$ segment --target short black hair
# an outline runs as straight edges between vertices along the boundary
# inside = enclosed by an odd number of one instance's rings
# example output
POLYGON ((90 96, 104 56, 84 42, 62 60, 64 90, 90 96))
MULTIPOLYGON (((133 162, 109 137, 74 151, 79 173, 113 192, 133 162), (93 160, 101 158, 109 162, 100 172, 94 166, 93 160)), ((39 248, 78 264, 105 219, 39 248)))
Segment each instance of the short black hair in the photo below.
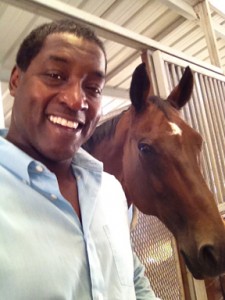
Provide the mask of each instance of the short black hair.
POLYGON ((26 71, 32 61, 40 51, 47 37, 48 36, 55 33, 71 33, 78 37, 80 37, 95 43, 101 48, 105 56, 106 64, 107 64, 106 54, 104 46, 102 42, 96 35, 93 30, 88 27, 77 24, 74 20, 70 19, 63 19, 54 21, 50 23, 46 23, 42 25, 31 31, 21 44, 16 57, 16 62, 18 66, 22 71, 26 71))

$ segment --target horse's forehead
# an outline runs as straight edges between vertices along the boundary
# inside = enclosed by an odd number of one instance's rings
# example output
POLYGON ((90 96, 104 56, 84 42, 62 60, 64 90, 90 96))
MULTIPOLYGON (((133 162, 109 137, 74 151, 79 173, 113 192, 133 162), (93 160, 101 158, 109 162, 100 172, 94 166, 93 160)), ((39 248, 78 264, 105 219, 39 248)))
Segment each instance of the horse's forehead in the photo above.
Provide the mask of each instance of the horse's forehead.
POLYGON ((137 114, 135 113, 133 118, 131 120, 133 129, 134 128, 144 131, 148 131, 154 128, 158 128, 158 129, 166 127, 168 127, 168 121, 169 121, 164 112, 157 108, 156 105, 148 105, 145 110, 141 113, 137 114))
POLYGON ((132 127, 133 131, 138 137, 139 133, 142 137, 147 136, 154 139, 165 139, 170 136, 175 136, 173 137, 181 138, 184 140, 190 140, 192 143, 201 144, 202 139, 199 133, 198 133, 191 127, 181 118, 179 112, 171 110, 168 115, 158 109, 154 109, 154 105, 152 110, 147 110, 135 120, 132 120, 132 127))
POLYGON ((183 131, 181 127, 177 124, 173 122, 168 122, 169 127, 170 129, 169 134, 172 135, 177 135, 181 136, 183 131))
POLYGON ((170 133, 169 131, 167 135, 174 136, 174 138, 179 139, 181 143, 185 145, 189 145, 189 147, 182 148, 185 149, 188 151, 191 149, 191 153, 194 155, 201 150, 202 144, 202 140, 203 140, 201 136, 196 130, 189 126, 186 122, 181 119, 180 118, 178 122, 169 121, 168 123, 170 127, 170 133))
POLYGON ((190 141, 193 145, 194 143, 198 144, 201 144, 202 138, 200 134, 194 129, 187 124, 184 120, 179 117, 175 119, 177 120, 170 120, 168 121, 169 129, 168 134, 172 136, 178 136, 182 137, 183 140, 190 141))
POLYGON ((133 130, 137 132, 148 133, 163 134, 163 135, 166 133, 171 135, 180 133, 181 135, 182 130, 181 128, 182 124, 179 125, 181 119, 177 113, 175 112, 170 113, 166 114, 165 112, 161 110, 155 105, 149 105, 143 113, 135 116, 136 117, 131 120, 132 122, 132 126, 133 130))

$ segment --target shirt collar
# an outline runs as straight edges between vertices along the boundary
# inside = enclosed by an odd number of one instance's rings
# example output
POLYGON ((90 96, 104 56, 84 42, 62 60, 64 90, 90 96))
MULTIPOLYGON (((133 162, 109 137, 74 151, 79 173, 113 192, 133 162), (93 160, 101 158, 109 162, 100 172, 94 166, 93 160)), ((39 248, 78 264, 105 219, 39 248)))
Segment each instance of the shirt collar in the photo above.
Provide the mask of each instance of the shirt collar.
POLYGON ((73 159, 72 163, 90 171, 97 172, 102 172, 103 170, 103 163, 96 159, 87 152, 84 149, 80 148, 75 155, 73 159))
POLYGON ((28 165, 34 160, 24 152, 10 142, 0 136, 0 149, 1 153, 0 158, 0 164, 20 178, 28 182, 30 181, 28 171, 28 165))
MULTIPOLYGON (((1 151, 0 160, 0 164, 11 171, 24 180, 29 182, 29 178, 28 169, 29 164, 35 161, 35 160, 17 147, 13 144, 0 136, 0 147, 1 151)), ((99 161, 93 157, 83 149, 81 147, 75 155, 71 164, 79 166, 90 171, 97 172, 103 172, 103 163, 99 161)))

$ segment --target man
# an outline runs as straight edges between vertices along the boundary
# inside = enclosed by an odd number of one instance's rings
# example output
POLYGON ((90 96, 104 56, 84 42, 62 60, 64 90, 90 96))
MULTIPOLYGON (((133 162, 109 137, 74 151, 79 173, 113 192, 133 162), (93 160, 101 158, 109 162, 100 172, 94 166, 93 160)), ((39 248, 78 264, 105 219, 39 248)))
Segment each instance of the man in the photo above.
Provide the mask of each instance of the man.
POLYGON ((16 64, 12 71, 9 87, 11 94, 15 99, 12 111, 11 125, 5 138, 0 138, 0 187, 1 195, 0 218, 0 295, 3 300, 66 299, 84 300, 95 299, 119 300, 146 299, 156 299, 143 272, 143 268, 131 250, 126 202, 121 186, 111 175, 103 173, 102 164, 79 148, 93 133, 101 114, 101 94, 105 81, 106 57, 103 45, 90 29, 79 26, 70 20, 62 20, 43 25, 36 29, 23 41, 17 55, 16 64))

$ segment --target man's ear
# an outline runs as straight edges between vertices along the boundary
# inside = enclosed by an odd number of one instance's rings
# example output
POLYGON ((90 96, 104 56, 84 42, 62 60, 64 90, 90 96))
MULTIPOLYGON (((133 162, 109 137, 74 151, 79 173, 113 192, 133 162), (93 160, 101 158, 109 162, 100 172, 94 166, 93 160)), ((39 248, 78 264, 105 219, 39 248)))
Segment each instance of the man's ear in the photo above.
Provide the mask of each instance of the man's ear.
POLYGON ((14 66, 12 70, 9 82, 9 87, 10 95, 14 97, 15 97, 16 91, 20 81, 21 75, 21 70, 17 67, 19 66, 14 66))

